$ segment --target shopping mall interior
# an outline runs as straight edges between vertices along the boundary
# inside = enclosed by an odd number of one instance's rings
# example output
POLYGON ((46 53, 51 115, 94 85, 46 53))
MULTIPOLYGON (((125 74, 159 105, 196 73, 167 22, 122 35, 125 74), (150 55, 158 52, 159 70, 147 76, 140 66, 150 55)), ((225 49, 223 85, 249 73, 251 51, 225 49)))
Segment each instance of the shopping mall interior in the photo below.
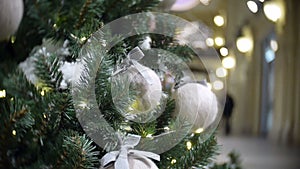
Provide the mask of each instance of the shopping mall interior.
MULTIPOLYGON (((295 169, 300 167, 298 148, 300 144, 300 73, 299 69, 300 63, 299 51, 300 35, 300 1, 296 0, 196 0, 184 1, 179 0, 170 8, 171 12, 198 25, 203 31, 208 30, 211 34, 206 40, 207 46, 213 46, 219 54, 223 67, 218 69, 212 65, 211 68, 220 72, 209 72, 226 79, 227 94, 231 95, 234 104, 230 119, 230 130, 226 132, 226 124, 222 120, 219 127, 220 142, 223 146, 224 153, 234 150, 240 153, 246 168, 273 168, 284 168, 295 169)), ((202 67, 192 66, 195 71, 204 72, 202 67)), ((224 160, 222 155, 217 159, 224 160)), ((218 88, 217 84, 211 85, 218 88)))
MULTIPOLYGON (((213 159, 218 163, 229 162, 228 154, 233 152, 240 158, 243 169, 300 169, 300 0, 161 0, 159 6, 156 11, 168 13, 183 19, 191 24, 193 28, 186 27, 185 34, 178 35, 178 40, 190 37, 189 42, 199 55, 189 65, 194 74, 196 79, 203 80, 212 91, 223 91, 223 100, 219 100, 222 113, 217 131, 217 139, 220 146, 220 154, 213 159), (201 36, 194 36, 193 27, 200 29, 201 36)), ((82 0, 82 12, 74 8, 71 12, 64 12, 65 7, 61 7, 58 12, 49 14, 53 20, 35 16, 37 11, 42 11, 59 3, 64 4, 64 0, 59 1, 19 0, 30 8, 25 8, 23 24, 19 32, 0 43, 0 51, 4 53, 0 57, 0 79, 6 77, 5 71, 11 69, 10 61, 16 61, 15 55, 19 55, 23 52, 34 56, 42 50, 42 59, 48 57, 45 46, 52 50, 52 46, 61 53, 65 65, 69 65, 70 70, 74 70, 81 65, 74 66, 78 60, 70 53, 79 53, 80 48, 90 41, 91 32, 78 31, 85 21, 84 15, 89 4, 103 1, 82 0), (62 41, 56 44, 63 46, 58 48, 47 40, 48 36, 47 31, 51 32, 50 37, 56 37, 72 39, 73 41, 62 41), (72 11, 79 21, 74 24, 68 18, 72 18, 72 11), (69 52, 68 45, 73 45, 73 52, 69 52), (65 36, 68 29, 77 31, 71 31, 65 36), (32 29, 31 24, 35 25, 37 28, 32 29), (8 59, 9 63, 1 62, 8 59), (37 3, 44 4, 38 7, 37 3), (32 23, 28 18, 34 19, 32 23), (36 48, 37 44, 42 46, 36 48), (27 45, 26 50, 22 48, 27 45), (60 14, 60 10, 65 13, 60 14), (24 34, 21 30, 26 30, 24 34), (39 43, 34 41, 39 39, 39 43)), ((112 4, 112 8, 107 8, 107 12, 103 9, 101 19, 108 21, 114 19, 108 13, 119 15, 133 12, 125 6, 112 4)), ((9 94, 9 87, 14 87, 14 80, 0 80, 0 98, 8 102, 14 102, 14 98, 9 94), (6 94, 3 86, 6 81, 8 88, 6 94)), ((57 91, 49 88, 39 88, 40 83, 32 83, 36 85, 38 95, 40 99, 48 92, 54 91, 58 93, 66 89, 61 89, 61 79, 57 78, 59 83, 53 82, 53 78, 48 78, 53 88, 58 87, 57 91)), ((16 139, 20 133, 13 128, 7 127, 8 134, 0 137, 0 143, 2 138, 11 138, 18 145, 20 139, 16 139)), ((27 64, 25 55, 17 61, 22 62, 29 75, 33 73, 33 65, 27 64)), ((31 135, 26 143, 43 144, 42 136, 37 139, 31 135)), ((12 157, 13 152, 8 149, 7 154, 0 151, 0 169, 2 160, 10 161, 1 157, 12 157)), ((43 122, 49 119, 48 110, 44 114, 37 116, 43 122)), ((44 128, 37 125, 37 130, 31 130, 38 136, 44 132, 44 128)), ((91 17, 98 17, 100 9, 94 10, 90 10, 91 17)), ((88 109, 88 101, 84 102, 79 102, 82 109, 88 109)), ((56 111, 53 101, 49 98, 49 104, 44 104, 46 108, 52 106, 56 111)), ((150 17, 148 25, 155 27, 155 19, 150 17)), ((57 163, 65 161, 65 150, 62 154, 57 163)), ((101 44, 97 41, 96 45, 105 47, 107 42, 101 39, 101 44)), ((138 105, 138 99, 135 99, 128 109, 138 105)), ((49 64, 45 61, 45 65, 52 69, 62 70, 49 64)), ((125 4, 127 1, 113 1, 107 0, 107 4, 115 2, 125 4)), ((38 159, 35 147, 29 150, 38 159)), ((30 88, 20 88, 16 85, 17 93, 30 88)), ((35 124, 29 119, 24 128, 35 124)), ((12 162, 29 163, 23 159, 18 161, 12 158, 12 162)), ((93 27, 93 21, 103 27, 102 22, 90 19, 93 27)), ((144 137, 151 138, 153 134, 145 132, 144 137)), ((25 114, 22 106, 16 113, 25 114)), ((16 119, 8 117, 8 121, 14 124, 16 119)), ((71 74, 68 83, 73 80, 74 72, 71 74)), ((28 92, 29 98, 34 97, 32 93, 28 92)), ((74 125, 73 120, 65 125, 74 125)), ((170 131, 163 126, 159 129, 170 131)), ((48 77, 57 76, 53 72, 48 77)), ((3 29, 1 25, 0 30, 1 38, 3 29)), ((139 5, 143 6, 142 1, 138 0, 139 5)), ((79 130, 77 126, 69 129, 79 130)), ((161 93, 161 84, 158 77, 160 91, 161 93)), ((0 112, 0 119, 2 118, 4 113, 0 112)), ((107 93, 103 92, 103 96, 108 97, 107 93)), ((20 15, 19 25, 22 17, 22 11, 20 15)), ((76 117, 74 108, 72 116, 76 117)), ((70 115, 66 113, 65 121, 70 115)), ((64 127, 64 123, 59 121, 60 125, 64 127)), ((17 29, 17 25, 15 30, 9 33, 13 34, 17 29)), ((30 62, 36 61, 28 57, 30 62)), ((64 76, 60 73, 58 77, 62 78, 64 76)), ((52 139, 53 135, 45 135, 52 139)), ((35 110, 40 110, 39 104, 35 110)), ((25 159, 30 155, 24 154, 25 159)), ((122 28, 118 24, 116 29, 122 28)), ((59 66, 57 59, 53 59, 59 66)), ((66 105, 70 103, 61 101, 66 105)), ((60 113, 58 117, 64 118, 60 113)), ((103 76, 107 80, 109 76, 103 76)), ((86 30, 92 29, 87 26, 86 30)), ((14 155, 18 156, 17 150, 14 155)), ((48 157, 43 159, 47 162, 48 157)), ((69 1, 75 3, 80 1, 69 1)), ((89 51, 86 55, 90 55, 89 51)))

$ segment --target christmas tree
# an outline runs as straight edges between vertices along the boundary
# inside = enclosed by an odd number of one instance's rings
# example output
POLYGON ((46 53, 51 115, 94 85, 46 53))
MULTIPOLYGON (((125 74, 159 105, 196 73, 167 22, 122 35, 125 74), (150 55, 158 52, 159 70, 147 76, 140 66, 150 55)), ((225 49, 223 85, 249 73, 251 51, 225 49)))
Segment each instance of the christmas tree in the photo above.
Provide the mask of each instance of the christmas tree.
POLYGON ((173 22, 178 18, 165 14, 148 12, 159 11, 160 0, 143 1, 139 0, 79 0, 59 1, 37 0, 24 0, 24 11, 22 21, 15 35, 8 34, 6 39, 1 42, 0 49, 1 59, 0 86, 1 92, 0 105, 0 168, 107 168, 127 165, 131 168, 155 168, 155 164, 159 168, 231 168, 230 164, 219 166, 212 164, 212 160, 218 148, 214 132, 222 110, 218 110, 216 95, 205 86, 205 82, 199 83, 193 78, 186 80, 185 76, 193 76, 185 64, 198 55, 190 47, 178 39, 178 23, 173 22), (193 100, 206 102, 204 104, 192 102, 193 100), (169 35, 159 34, 156 30, 162 31, 169 35), (107 153, 112 156, 113 160, 107 157, 107 153), (122 160, 122 153, 127 157, 122 160), (160 159, 156 158, 159 153, 160 159))

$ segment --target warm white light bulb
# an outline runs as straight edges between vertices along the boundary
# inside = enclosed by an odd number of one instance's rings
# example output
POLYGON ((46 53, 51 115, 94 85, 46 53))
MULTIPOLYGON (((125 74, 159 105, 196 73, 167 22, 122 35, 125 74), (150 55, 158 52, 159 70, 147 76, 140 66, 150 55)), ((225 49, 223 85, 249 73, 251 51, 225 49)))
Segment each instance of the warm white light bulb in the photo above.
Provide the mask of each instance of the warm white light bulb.
POLYGON ((16 135, 16 130, 12 130, 12 133, 15 137, 16 135))
POLYGON ((5 98, 6 96, 6 91, 4 90, 0 90, 0 98, 5 98))
POLYGON ((126 126, 123 128, 127 131, 132 131, 132 128, 130 126, 126 126))
POLYGON ((152 134, 147 134, 146 137, 148 138, 152 138, 152 134))
POLYGON ((40 92, 41 96, 44 96, 45 95, 45 91, 43 90, 40 92))
POLYGON ((88 39, 85 37, 84 37, 80 38, 81 43, 82 42, 84 42, 88 39))
POLYGON ((236 61, 234 57, 228 56, 229 57, 225 57, 222 61, 222 64, 224 68, 229 69, 231 69, 235 67, 236 63, 236 61))
POLYGON ((224 25, 225 21, 223 16, 218 15, 214 17, 214 22, 218 27, 219 25, 219 27, 224 25))
POLYGON ((169 131, 171 129, 167 126, 165 127, 164 128, 165 131, 169 131))
POLYGON ((190 150, 192 147, 192 143, 189 141, 187 141, 186 144, 187 149, 190 150))
POLYGON ((255 2, 251 0, 247 2, 247 5, 249 9, 252 13, 257 13, 258 9, 258 5, 255 3, 257 2, 255 2))
POLYGON ((203 132, 205 130, 202 128, 197 128, 199 129, 195 130, 195 133, 199 134, 203 132))

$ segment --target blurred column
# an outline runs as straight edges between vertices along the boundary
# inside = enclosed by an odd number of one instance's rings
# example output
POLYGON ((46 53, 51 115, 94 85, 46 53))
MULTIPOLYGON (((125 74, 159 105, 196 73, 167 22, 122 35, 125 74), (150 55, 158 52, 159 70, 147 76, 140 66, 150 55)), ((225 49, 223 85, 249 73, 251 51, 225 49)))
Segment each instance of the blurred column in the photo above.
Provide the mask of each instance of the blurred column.
POLYGON ((248 83, 248 81, 251 75, 249 77, 249 67, 251 62, 250 58, 245 57, 245 55, 240 53, 235 46, 236 40, 239 30, 243 25, 245 20, 250 14, 247 10, 244 1, 228 0, 227 3, 227 24, 226 35, 227 45, 232 47, 231 51, 232 50, 235 55, 236 61, 237 62, 236 67, 232 70, 227 82, 228 91, 233 97, 235 104, 233 111, 232 118, 232 129, 234 134, 253 134, 253 128, 255 121, 253 114, 255 107, 252 102, 253 98, 251 95, 254 94, 253 89, 255 90, 254 83, 248 83))
POLYGON ((285 19, 282 25, 282 30, 278 29, 279 44, 279 48, 275 62, 275 89, 274 112, 273 127, 271 131, 271 139, 284 143, 300 144, 300 75, 300 24, 299 20, 300 12, 300 0, 290 0, 285 2, 285 19))

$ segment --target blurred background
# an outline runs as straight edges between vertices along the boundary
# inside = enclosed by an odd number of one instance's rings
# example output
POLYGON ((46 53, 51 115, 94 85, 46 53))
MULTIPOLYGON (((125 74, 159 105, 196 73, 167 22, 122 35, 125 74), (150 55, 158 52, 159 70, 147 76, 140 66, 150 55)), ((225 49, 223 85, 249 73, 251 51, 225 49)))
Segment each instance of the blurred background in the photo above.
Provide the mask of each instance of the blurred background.
MULTIPOLYGON (((172 13, 193 22, 198 25, 201 30, 208 30, 211 34, 206 40, 206 45, 214 47, 218 51, 223 67, 216 68, 212 63, 207 72, 226 79, 227 92, 231 97, 225 109, 219 129, 219 141, 222 145, 222 152, 229 152, 233 149, 240 154, 245 168, 290 168, 300 168, 299 156, 300 134, 300 54, 299 50, 300 36, 300 1, 295 0, 176 0, 170 9, 172 13)), ((204 67, 198 66, 195 61, 191 66, 200 76, 206 72, 204 67)), ((224 88, 222 84, 211 82, 212 89, 224 88)), ((221 154, 217 159, 221 161, 227 159, 221 154)))
MULTIPOLYGON (((201 54, 208 57, 216 53, 206 53, 204 49, 208 47, 215 48, 222 64, 221 68, 213 56, 211 62, 204 66, 198 58, 189 65, 200 80, 211 75, 225 80, 226 84, 221 81, 209 81, 209 86, 214 90, 221 90, 226 88, 227 92, 226 106, 218 130, 218 136, 221 152, 216 160, 221 163, 229 160, 227 154, 233 151, 239 154, 244 169, 300 169, 300 163, 300 59, 300 0, 163 0, 159 10, 173 14, 192 22, 206 35, 205 41, 194 41, 193 46, 204 52, 201 54)), ((26 58, 8 58, 4 54, 0 59, 0 79, 6 76, 4 72, 8 72, 11 68, 10 59, 13 63, 22 61, 26 58), (2 60, 8 60, 5 64, 2 60)), ((6 51, 10 52, 11 45, 1 46, 6 51)), ((11 36, 9 40, 12 45, 15 41, 15 36, 11 36)), ((0 90, 0 98, 5 96, 5 90, 0 90)), ((16 52, 24 53, 29 52, 20 50, 16 52)), ((0 28, 0 36, 4 30, 0 28)), ((21 19, 23 10, 19 13, 21 19)), ((0 11, 3 16, 4 10, 0 11)), ((11 29, 12 33, 16 31, 11 29)))

